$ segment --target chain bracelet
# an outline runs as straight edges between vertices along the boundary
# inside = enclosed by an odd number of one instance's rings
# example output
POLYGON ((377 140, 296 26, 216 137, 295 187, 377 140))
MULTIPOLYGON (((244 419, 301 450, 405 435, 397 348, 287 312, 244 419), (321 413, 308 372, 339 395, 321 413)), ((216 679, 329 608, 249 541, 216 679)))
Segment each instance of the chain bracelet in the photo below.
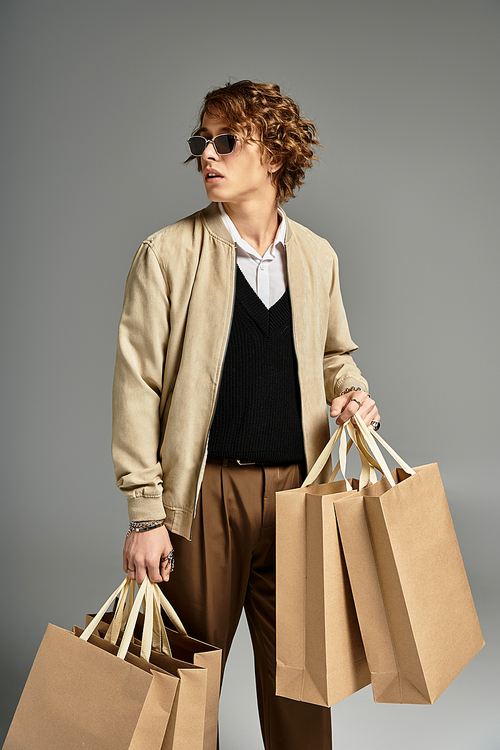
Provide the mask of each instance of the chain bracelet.
POLYGON ((130 522, 129 527, 127 534, 127 538, 133 532, 137 532, 139 533, 144 532, 158 528, 164 525, 164 519, 160 520, 145 521, 133 522, 135 521, 130 522))

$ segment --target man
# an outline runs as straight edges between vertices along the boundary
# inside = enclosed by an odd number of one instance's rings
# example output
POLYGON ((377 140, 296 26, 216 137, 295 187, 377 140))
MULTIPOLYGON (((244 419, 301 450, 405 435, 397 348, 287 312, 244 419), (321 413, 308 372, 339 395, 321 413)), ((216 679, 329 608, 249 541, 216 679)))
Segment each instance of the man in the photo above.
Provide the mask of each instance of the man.
POLYGON ((326 401, 339 425, 357 414, 376 427, 380 416, 364 380, 349 354, 357 348, 351 340, 340 294, 336 255, 327 242, 286 217, 279 205, 291 198, 314 160, 313 147, 319 145, 315 127, 276 85, 241 81, 213 91, 206 95, 197 129, 189 141, 211 203, 207 208, 153 235, 139 248, 128 277, 120 326, 114 388, 113 454, 118 486, 127 495, 131 525, 124 547, 124 569, 131 578, 168 582, 165 591, 191 635, 222 648, 225 661, 242 610, 245 606, 254 648, 260 719, 266 750, 327 750, 332 747, 329 710, 275 696, 275 589, 274 510, 275 492, 300 485, 302 473, 311 467, 329 437, 326 401), (173 541, 178 562, 173 573, 173 541))

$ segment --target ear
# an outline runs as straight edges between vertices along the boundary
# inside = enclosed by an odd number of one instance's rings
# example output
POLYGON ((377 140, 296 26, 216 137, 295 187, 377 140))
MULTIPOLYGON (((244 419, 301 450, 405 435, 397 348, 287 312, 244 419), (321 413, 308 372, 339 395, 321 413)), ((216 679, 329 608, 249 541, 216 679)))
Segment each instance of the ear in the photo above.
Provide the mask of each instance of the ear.
POLYGON ((270 174, 274 175, 281 167, 283 163, 281 159, 279 159, 274 158, 269 161, 268 166, 268 170, 270 174))

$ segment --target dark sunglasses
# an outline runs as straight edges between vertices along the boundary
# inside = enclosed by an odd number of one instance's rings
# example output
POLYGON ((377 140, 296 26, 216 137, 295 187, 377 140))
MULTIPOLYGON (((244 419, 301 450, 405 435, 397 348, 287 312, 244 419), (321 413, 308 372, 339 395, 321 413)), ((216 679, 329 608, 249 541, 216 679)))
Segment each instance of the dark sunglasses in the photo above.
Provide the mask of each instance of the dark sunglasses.
POLYGON ((198 157, 202 155, 209 143, 212 143, 216 151, 220 155, 227 155, 233 152, 238 136, 230 134, 220 134, 211 139, 207 139, 204 137, 199 135, 191 137, 188 142, 192 155, 198 157))

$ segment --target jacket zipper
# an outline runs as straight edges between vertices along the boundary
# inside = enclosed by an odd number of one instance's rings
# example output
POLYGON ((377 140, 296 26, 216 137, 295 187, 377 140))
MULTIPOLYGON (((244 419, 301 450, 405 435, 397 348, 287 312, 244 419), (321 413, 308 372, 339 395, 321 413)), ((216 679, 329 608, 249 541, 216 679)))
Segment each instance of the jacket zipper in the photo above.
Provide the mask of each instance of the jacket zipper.
POLYGON ((215 414, 220 391, 222 374, 228 347, 229 340, 234 314, 236 291, 237 257, 236 245, 234 245, 234 265, 233 288, 233 295, 230 320, 223 352, 220 369, 219 381, 216 392, 208 428, 203 456, 196 483, 196 490, 190 534, 190 541, 192 538, 194 521, 196 514, 199 496, 207 457, 210 432, 215 414))

